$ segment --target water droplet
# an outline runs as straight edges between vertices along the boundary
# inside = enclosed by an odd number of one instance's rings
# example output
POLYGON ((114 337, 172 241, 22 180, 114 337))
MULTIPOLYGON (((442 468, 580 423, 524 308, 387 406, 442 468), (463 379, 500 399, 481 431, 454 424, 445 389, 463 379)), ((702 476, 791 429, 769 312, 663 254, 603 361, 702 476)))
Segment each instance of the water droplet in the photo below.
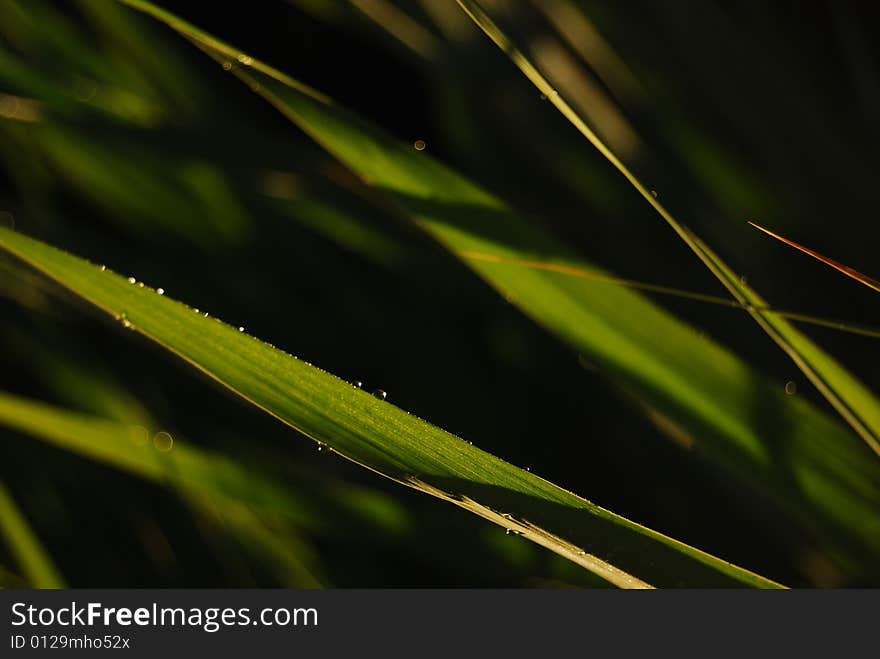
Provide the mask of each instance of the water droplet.
POLYGON ((381 400, 386 400, 387 396, 387 394, 384 390, 378 389, 373 392, 373 395, 377 398, 381 400))
POLYGON ((317 449, 319 452, 323 451, 324 446, 325 446, 324 444, 319 442, 317 445, 317 449))
POLYGON ((785 385, 784 390, 787 395, 793 395, 797 393, 797 384, 793 381, 788 381, 785 385))
POLYGON ((156 289, 157 294, 160 295, 164 295, 165 292, 163 288, 159 287, 161 288, 156 289))
POLYGON ((357 380, 356 380, 351 383, 354 387, 360 389, 363 387, 363 383, 361 381, 357 380))
POLYGON ((250 66, 253 62, 252 58, 251 57, 244 54, 239 54, 237 59, 241 63, 247 66, 250 66))
POLYGON ((527 467, 525 468, 527 472, 530 472, 530 467, 527 467))
POLYGON ((173 446, 173 437, 168 432, 160 431, 153 437, 153 444, 157 451, 168 452, 172 450, 173 446))
POLYGON ((204 311, 203 316, 207 318, 208 316, 209 318, 209 313, 204 311))
POLYGON ((546 101, 547 99, 547 97, 544 93, 540 94, 540 100, 542 101, 546 101))
POLYGON ((658 196, 658 194, 656 190, 651 190, 651 193, 654 198, 657 198, 658 196))
POLYGON ((508 535, 510 535, 512 531, 508 528, 505 530, 505 534, 508 535))
POLYGON ((144 283, 139 281, 138 286, 142 288, 144 287, 144 283))
POLYGON ((222 63, 222 68, 227 71, 231 70, 232 66, 232 64, 230 61, 226 61, 222 63))
POLYGON ((107 270, 106 265, 102 265, 101 264, 100 269, 103 272, 107 270))
POLYGON ((137 280, 135 279, 137 278, 129 276, 127 280, 130 284, 135 284, 137 280))
POLYGON ((416 150, 421 151, 425 149, 426 147, 426 142, 423 140, 419 139, 415 141, 413 145, 416 150))
POLYGON ((193 311, 196 313, 200 313, 200 310, 197 308, 193 308, 193 311))
POLYGON ((246 329, 242 326, 239 326, 238 329, 239 332, 244 332, 245 330, 246 329))

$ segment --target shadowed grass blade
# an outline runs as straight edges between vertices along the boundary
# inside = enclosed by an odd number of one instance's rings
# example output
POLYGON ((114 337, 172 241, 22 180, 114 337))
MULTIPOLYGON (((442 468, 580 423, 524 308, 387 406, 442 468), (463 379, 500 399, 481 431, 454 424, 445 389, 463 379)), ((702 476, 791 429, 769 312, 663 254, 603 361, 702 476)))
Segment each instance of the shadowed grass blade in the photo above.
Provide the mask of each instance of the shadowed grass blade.
POLYGON ((0 229, 0 245, 121 322, 124 327, 137 330, 261 409, 349 459, 395 481, 456 504, 552 550, 621 587, 671 586, 675 585, 776 587, 775 583, 622 518, 524 470, 511 465, 323 371, 150 289, 40 242, 6 229, 0 229))

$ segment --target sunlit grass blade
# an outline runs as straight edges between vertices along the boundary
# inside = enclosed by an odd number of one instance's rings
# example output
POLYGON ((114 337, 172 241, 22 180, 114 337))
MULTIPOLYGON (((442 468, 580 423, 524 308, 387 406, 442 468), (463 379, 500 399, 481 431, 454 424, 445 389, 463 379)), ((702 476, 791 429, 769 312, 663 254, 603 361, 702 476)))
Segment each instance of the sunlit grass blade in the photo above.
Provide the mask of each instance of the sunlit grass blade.
POLYGON ((32 587, 46 589, 66 588, 65 581, 49 555, 19 509, 5 485, 0 480, 0 531, 17 562, 22 573, 32 587))
POLYGON ((749 220, 749 224, 776 239, 798 250, 807 254, 844 274, 877 291, 880 291, 880 282, 861 273, 853 268, 841 264, 815 251, 786 238, 763 227, 749 220))
MULTIPOLYGON (((475 0, 457 0, 461 7, 499 48, 506 53, 523 74, 533 83, 592 145, 616 168, 692 250, 738 302, 752 305, 756 294, 727 268, 716 255, 707 251, 701 241, 672 215, 658 199, 594 132, 577 112, 558 93, 548 80, 514 44, 475 0)), ((880 455, 880 401, 829 355, 780 317, 752 308, 749 312, 757 322, 790 357, 875 453, 880 455)))
MULTIPOLYGON (((504 261, 524 260, 602 272, 523 219, 500 200, 420 151, 390 138, 380 130, 337 106, 327 97, 144 0, 124 0, 174 28, 259 93, 372 187, 388 195, 405 214, 454 254, 492 254, 496 260, 467 260, 468 265, 510 301, 565 341, 648 406, 662 411, 667 425, 690 437, 703 453, 751 489, 767 497, 823 544, 855 574, 875 573, 880 541, 880 463, 873 462, 864 443, 804 401, 786 394, 782 384, 771 383, 723 347, 625 287, 595 288, 573 277, 546 269, 525 268, 504 261)), ((747 307, 759 303, 742 299, 747 307)), ((689 241, 701 249, 687 231, 689 241)))
POLYGON ((0 229, 0 245, 130 328, 137 330, 261 409, 349 459, 402 484, 450 501, 552 550, 621 587, 671 586, 676 585, 775 587, 776 583, 619 517, 527 471, 515 467, 339 379, 214 319, 88 262, 10 230, 0 229))

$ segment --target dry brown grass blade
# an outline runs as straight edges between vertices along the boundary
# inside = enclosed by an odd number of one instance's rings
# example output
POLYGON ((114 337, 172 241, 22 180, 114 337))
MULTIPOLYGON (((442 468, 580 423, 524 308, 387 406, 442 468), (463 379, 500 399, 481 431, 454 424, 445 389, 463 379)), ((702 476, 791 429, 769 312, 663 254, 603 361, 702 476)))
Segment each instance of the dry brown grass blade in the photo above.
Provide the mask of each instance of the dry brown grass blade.
POLYGON ((754 227, 776 239, 800 251, 809 255, 867 286, 879 292, 880 292, 880 282, 863 274, 852 268, 841 264, 815 251, 771 231, 759 225, 752 221, 747 222, 754 227))

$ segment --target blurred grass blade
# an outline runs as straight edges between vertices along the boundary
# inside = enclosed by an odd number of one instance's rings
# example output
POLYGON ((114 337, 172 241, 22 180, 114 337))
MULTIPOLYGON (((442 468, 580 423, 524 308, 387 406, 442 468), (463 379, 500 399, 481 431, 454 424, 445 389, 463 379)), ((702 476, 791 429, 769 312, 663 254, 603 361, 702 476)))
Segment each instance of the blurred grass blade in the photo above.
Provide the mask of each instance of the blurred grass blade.
POLYGON ((863 274, 852 268, 841 264, 817 252, 771 231, 749 220, 749 224, 776 239, 796 249, 809 255, 818 260, 867 286, 877 291, 880 291, 880 282, 863 274))
POLYGON ((768 381, 727 350, 626 287, 607 286, 600 290, 579 279, 546 269, 523 268, 505 261, 534 261, 604 273, 511 211, 503 202, 420 151, 389 138, 377 128, 343 110, 325 96, 143 0, 123 0, 171 26, 217 60, 276 107, 362 179, 394 200, 407 216, 465 262, 513 304, 568 343, 665 418, 664 425, 689 438, 706 455, 747 486, 771 500, 832 552, 850 574, 877 573, 876 558, 880 548, 880 463, 872 461, 865 444, 802 399, 786 395, 783 385, 768 381), (467 258, 468 254, 492 254, 493 260, 467 258))
POLYGON ((749 307, 750 313, 756 321, 776 342, 802 371, 809 376, 812 383, 834 406, 838 412, 860 435, 875 453, 880 454, 880 444, 872 433, 874 428, 880 427, 880 405, 873 393, 833 358, 778 314, 759 310, 768 304, 756 293, 742 282, 710 248, 698 238, 692 235, 693 239, 703 253, 714 262, 718 270, 738 292, 737 298, 749 307))
MULTIPOLYGON (((501 263, 554 272, 595 282, 616 285, 666 296, 747 311, 751 306, 729 298, 635 280, 617 277, 599 271, 587 270, 581 268, 541 261, 499 257, 493 254, 485 254, 474 252, 458 252, 457 255, 463 259, 501 263)), ((880 329, 794 311, 778 309, 765 306, 757 309, 799 322, 829 328, 848 333, 880 339, 880 329)))
POLYGON ((29 525, 2 481, 0 481, 0 528, 9 548, 17 561, 20 569, 32 587, 44 589, 52 589, 67 588, 66 583, 38 538, 29 525))
POLYGON ((335 377, 193 309, 78 258, 7 229, 0 229, 1 246, 122 322, 122 326, 139 331, 260 408, 349 459, 398 482, 449 501, 552 550, 621 587, 671 586, 675 585, 776 587, 775 583, 629 521, 599 507, 528 472, 515 467, 335 377))
MULTIPOLYGON (((782 318, 771 313, 750 308, 749 312, 756 321, 789 356, 874 452, 880 456, 880 401, 830 356, 782 318)), ((738 302, 755 306, 753 301, 759 296, 747 286, 714 254, 704 249, 704 244, 663 206, 658 199, 606 145, 519 49, 513 43, 475 0, 457 0, 462 8, 498 47, 505 52, 520 70, 553 104, 592 145, 616 168, 694 252, 738 302)))
POLYGON ((279 519, 307 528, 320 527, 320 514, 285 486, 250 471, 230 460, 196 449, 176 440, 168 452, 159 451, 150 441, 150 433, 144 426, 127 424, 65 410, 0 391, 0 424, 41 439, 61 448, 178 490, 200 512, 208 514, 221 525, 230 527, 237 539, 281 577, 286 587, 320 588, 322 581, 313 575, 317 568, 304 562, 294 546, 285 546, 279 539, 280 531, 269 533, 263 520, 267 518, 279 519))

